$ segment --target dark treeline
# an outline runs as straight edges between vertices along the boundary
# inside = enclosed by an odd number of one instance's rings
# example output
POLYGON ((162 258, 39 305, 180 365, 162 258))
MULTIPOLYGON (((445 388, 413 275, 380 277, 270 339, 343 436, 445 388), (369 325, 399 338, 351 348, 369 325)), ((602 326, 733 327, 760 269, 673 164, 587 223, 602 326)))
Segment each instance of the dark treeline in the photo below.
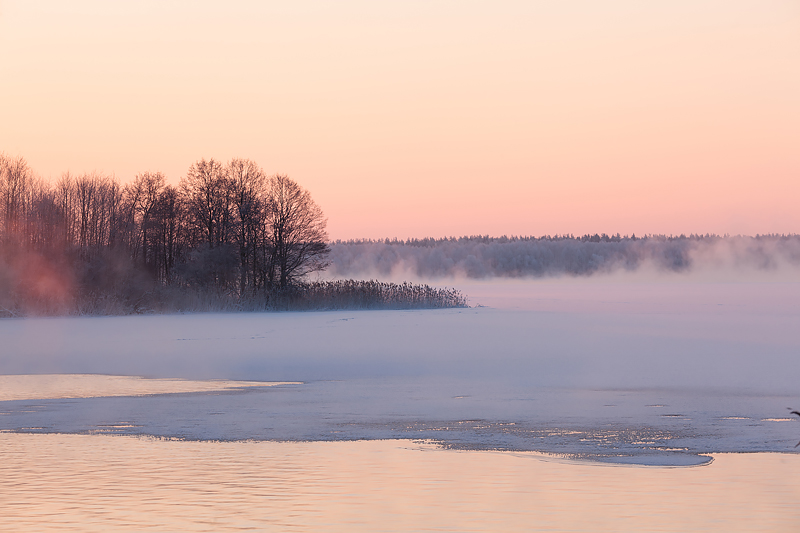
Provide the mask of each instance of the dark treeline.
POLYGON ((268 176, 253 160, 233 159, 226 164, 208 158, 193 163, 178 186, 169 185, 161 172, 142 172, 124 186, 115 177, 96 173, 74 175, 66 173, 53 183, 36 177, 23 158, 0 156, 0 315, 49 314, 120 314, 151 311, 324 308, 341 306, 348 298, 360 307, 408 307, 412 302, 429 308, 451 304, 453 295, 445 291, 431 293, 424 287, 377 286, 368 282, 307 284, 303 280, 309 274, 326 268, 329 249, 325 215, 306 190, 285 175, 268 176))
POLYGON ((786 266, 800 269, 800 235, 719 236, 715 235, 646 235, 642 237, 599 234, 581 236, 563 235, 536 237, 499 237, 477 236, 399 240, 395 239, 335 241, 331 247, 329 274, 339 277, 409 275, 429 279, 463 276, 470 278, 509 277, 581 276, 618 271, 633 271, 646 266, 662 272, 688 272, 695 268, 720 269, 749 269, 768 270, 786 266))
MULTIPOLYGON (((450 243, 467 244, 481 243, 486 244, 499 244, 519 242, 541 242, 564 241, 591 242, 615 242, 645 240, 665 241, 704 240, 715 240, 729 237, 729 235, 720 236, 713 234, 696 234, 673 236, 674 235, 647 234, 641 237, 616 234, 612 235, 603 234, 588 234, 577 237, 571 234, 562 234, 537 236, 506 236, 494 237, 487 235, 476 235, 456 237, 426 238, 411 238, 404 240, 395 238, 375 239, 355 239, 343 240, 337 239, 333 244, 342 245, 375 244, 398 245, 421 247, 434 247, 450 243)), ((755 238, 792 237, 795 235, 760 235, 755 238)))

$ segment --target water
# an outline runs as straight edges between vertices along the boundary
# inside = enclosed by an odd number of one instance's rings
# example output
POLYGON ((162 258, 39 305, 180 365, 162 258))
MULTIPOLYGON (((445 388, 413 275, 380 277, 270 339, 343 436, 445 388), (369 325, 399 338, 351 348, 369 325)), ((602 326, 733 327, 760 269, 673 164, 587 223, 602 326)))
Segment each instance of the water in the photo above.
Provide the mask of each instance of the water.
POLYGON ((676 468, 608 466, 548 459, 532 454, 441 450, 431 445, 400 441, 280 443, 272 442, 191 442, 99 435, 0 434, 0 503, 0 529, 7 531, 300 531, 754 531, 793 532, 800 528, 800 513, 795 506, 799 496, 800 459, 782 454, 721 454, 709 466, 676 468))
POLYGON ((282 313, 0 320, 0 530, 139 530, 524 531, 798 531, 800 522, 797 511, 800 425, 786 407, 800 408, 797 379, 800 374, 800 283, 568 283, 474 284, 470 293, 493 307, 446 311, 282 313))

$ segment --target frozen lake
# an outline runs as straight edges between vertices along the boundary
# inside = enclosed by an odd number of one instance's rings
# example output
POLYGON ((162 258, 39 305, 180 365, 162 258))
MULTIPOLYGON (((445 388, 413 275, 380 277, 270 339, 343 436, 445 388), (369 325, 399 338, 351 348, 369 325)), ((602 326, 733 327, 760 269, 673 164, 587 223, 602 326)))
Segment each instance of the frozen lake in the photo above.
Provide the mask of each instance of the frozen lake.
POLYGON ((40 374, 39 378, 6 378, 5 388, 16 386, 21 394, 0 403, 0 429, 12 432, 147 435, 194 440, 249 440, 299 441, 377 439, 431 439, 455 449, 537 451, 610 462, 669 465, 703 464, 710 454, 725 452, 794 452, 800 429, 786 407, 800 408, 800 283, 717 283, 689 281, 629 281, 610 279, 578 281, 461 283, 476 308, 433 311, 327 312, 20 319, 0 321, 0 373, 8 375, 40 374), (80 378, 61 376, 68 394, 44 387, 45 374, 95 374, 182 379, 136 389, 108 377, 77 383, 80 378), (246 380, 239 385, 207 380, 246 380))

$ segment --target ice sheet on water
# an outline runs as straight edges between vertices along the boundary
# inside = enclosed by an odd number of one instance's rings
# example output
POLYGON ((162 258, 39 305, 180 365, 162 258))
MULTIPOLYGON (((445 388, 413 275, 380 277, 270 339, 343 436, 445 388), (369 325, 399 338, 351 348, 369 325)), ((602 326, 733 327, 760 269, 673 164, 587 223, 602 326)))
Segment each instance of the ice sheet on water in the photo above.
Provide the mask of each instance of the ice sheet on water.
POLYGON ((33 399, 76 398, 114 396, 131 396, 188 392, 211 391, 234 389, 251 386, 265 386, 285 384, 281 382, 266 383, 262 382, 222 380, 205 380, 201 381, 169 378, 147 379, 136 376, 116 376, 92 374, 42 374, 38 375, 0 375, 0 401, 33 399))
POLYGON ((771 421, 767 414, 779 411, 792 397, 716 392, 661 390, 590 390, 502 384, 488 381, 449 380, 401 377, 308 382, 303 384, 221 391, 142 396, 14 401, 3 402, 0 430, 33 432, 106 433, 200 440, 341 440, 401 438, 433 439, 453 449, 531 450, 612 462, 681 465, 707 462, 700 454, 723 452, 791 451, 800 433, 800 425, 771 421))

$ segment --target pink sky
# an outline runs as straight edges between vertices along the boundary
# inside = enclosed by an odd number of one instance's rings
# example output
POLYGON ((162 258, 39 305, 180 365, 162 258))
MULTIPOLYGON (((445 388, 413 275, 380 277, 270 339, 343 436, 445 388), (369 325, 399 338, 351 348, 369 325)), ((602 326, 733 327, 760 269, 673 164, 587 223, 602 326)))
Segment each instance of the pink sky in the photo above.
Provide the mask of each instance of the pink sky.
POLYGON ((55 178, 62 172, 103 171, 126 181, 144 170, 161 170, 176 184, 191 163, 202 157, 247 157, 258 161, 268 173, 287 173, 307 188, 328 215, 331 238, 574 233, 735 233, 800 232, 800 4, 795 0, 642 1, 395 2, 345 1, 289 2, 44 2, 0 1, 0 152, 24 156, 40 176, 55 178))

